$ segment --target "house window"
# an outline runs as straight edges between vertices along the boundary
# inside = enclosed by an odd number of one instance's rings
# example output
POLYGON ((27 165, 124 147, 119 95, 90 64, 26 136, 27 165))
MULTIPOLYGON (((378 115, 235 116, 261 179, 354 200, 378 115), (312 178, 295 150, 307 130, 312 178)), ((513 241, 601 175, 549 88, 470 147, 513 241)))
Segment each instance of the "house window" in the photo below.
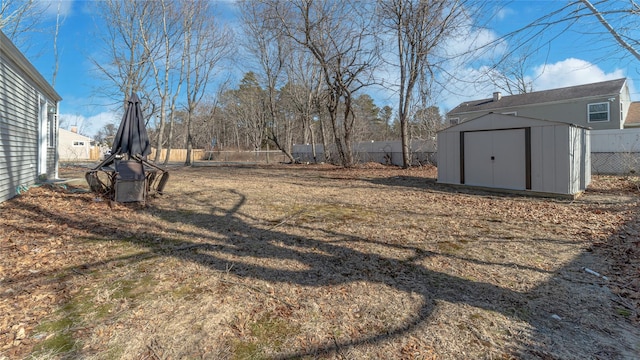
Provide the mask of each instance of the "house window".
POLYGON ((450 117, 449 122, 451 126, 459 124, 459 118, 451 118, 450 117))
POLYGON ((85 145, 85 142, 83 141, 73 141, 73 146, 82 147, 86 146, 85 145))
POLYGON ((609 102, 598 103, 588 104, 588 122, 605 122, 609 121, 609 102))

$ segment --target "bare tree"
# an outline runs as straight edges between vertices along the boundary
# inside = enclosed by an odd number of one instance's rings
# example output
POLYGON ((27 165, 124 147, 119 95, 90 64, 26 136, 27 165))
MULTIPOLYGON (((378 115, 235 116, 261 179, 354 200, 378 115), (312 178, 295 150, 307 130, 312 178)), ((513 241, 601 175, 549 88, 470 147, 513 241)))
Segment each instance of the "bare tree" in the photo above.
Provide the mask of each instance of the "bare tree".
MULTIPOLYGON (((616 8, 609 10, 600 10, 588 0, 579 0, 596 18, 621 47, 633 56, 636 60, 640 60, 640 39, 637 38, 637 21, 640 14, 640 5, 633 0, 627 2, 628 7, 616 8), (617 22, 621 20, 620 15, 622 16, 623 25, 616 27, 606 18, 609 16, 615 17, 617 22), (636 22, 634 26, 633 22, 636 22)), ((606 2, 600 1, 596 5, 602 4, 603 6, 607 6, 606 2)))
POLYGON ((530 66, 531 53, 527 51, 523 51, 520 56, 507 58, 497 64, 488 71, 487 75, 492 85, 497 89, 507 94, 512 95, 529 93, 533 91, 533 79, 526 76, 530 66))
POLYGON ((2 0, 0 3, 0 30, 19 48, 24 52, 28 51, 31 44, 30 37, 30 33, 36 32, 49 31, 43 27, 44 19, 47 8, 53 4, 36 0, 2 0))
POLYGON ((282 28, 288 36, 314 56, 322 73, 326 94, 325 106, 330 119, 336 149, 341 165, 347 167, 354 166, 352 146, 355 117, 353 110, 354 93, 373 82, 373 72, 379 60, 373 21, 373 3, 357 1, 271 0, 269 4, 273 15, 277 17, 282 28))
POLYGON ((211 14, 210 2, 206 0, 193 0, 184 4, 183 18, 184 44, 184 53, 183 60, 185 64, 184 71, 186 75, 185 91, 187 96, 186 114, 187 132, 187 153, 184 165, 191 165, 192 161, 193 135, 193 117, 197 107, 205 93, 211 78, 215 73, 221 61, 232 54, 232 33, 228 29, 219 27, 211 14))
MULTIPOLYGON (((312 154, 314 161, 318 161, 316 151, 316 128, 315 124, 320 122, 320 114, 316 111, 322 101, 319 97, 322 80, 321 73, 316 65, 315 60, 308 51, 294 51, 291 57, 291 61, 288 62, 286 71, 289 82, 283 87, 281 96, 284 103, 284 107, 294 113, 300 120, 301 130, 300 139, 300 143, 311 144, 312 154)), ((326 142, 323 142, 323 146, 327 148, 326 142)))
POLYGON ((54 63, 51 84, 55 88, 55 84, 59 66, 58 42, 58 37, 61 24, 60 14, 61 10, 61 2, 58 2, 57 8, 56 19, 56 23, 54 36, 53 43, 53 49, 54 63))
POLYGON ((278 88, 281 83, 287 61, 291 52, 291 45, 275 18, 269 16, 269 7, 259 2, 249 0, 240 2, 243 23, 245 34, 245 46, 258 61, 260 70, 263 76, 266 99, 266 106, 269 118, 266 123, 267 137, 288 157, 290 161, 295 162, 291 153, 291 143, 287 141, 290 135, 285 132, 290 132, 290 125, 287 117, 281 117, 278 107, 278 88), (280 135, 282 129, 285 133, 284 142, 280 135), (283 129, 279 126, 280 122, 285 122, 283 129))
POLYGON ((53 43, 53 65, 51 81, 52 86, 55 86, 59 63, 58 48, 58 41, 59 31, 64 19, 61 15, 62 0, 48 2, 33 0, 2 0, 0 3, 0 30, 19 48, 32 59, 44 54, 48 53, 48 44, 53 43), (36 51, 32 51, 36 43, 33 39, 33 33, 48 34, 50 31, 52 35, 51 42, 47 41, 43 41, 36 51), (46 24, 46 16, 49 9, 57 3, 55 27, 51 27, 46 24))
POLYGON ((180 70, 173 67, 178 57, 176 50, 182 40, 181 27, 181 14, 179 10, 179 3, 167 0, 149 1, 151 12, 154 16, 153 25, 148 27, 142 22, 147 20, 142 18, 135 19, 139 24, 141 38, 145 52, 145 56, 151 59, 149 63, 155 84, 154 90, 159 101, 159 122, 157 132, 155 162, 159 162, 163 147, 164 133, 170 106, 171 93, 178 93, 182 78, 180 70), (179 73, 177 83, 169 76, 176 71, 179 73))
MULTIPOLYGON (((501 37, 488 45, 507 42, 511 44, 509 50, 505 52, 499 61, 512 58, 515 53, 536 52, 548 47, 555 40, 564 33, 570 31, 578 32, 591 39, 591 43, 598 40, 598 47, 608 60, 615 58, 621 61, 628 58, 630 54, 634 60, 640 60, 640 42, 636 30, 640 25, 640 5, 634 0, 599 0, 594 2, 587 0, 574 0, 565 2, 548 2, 548 11, 533 21, 528 23, 501 37), (549 38, 546 34, 552 34, 549 38)), ((564 43, 563 46, 570 48, 571 44, 564 43)), ((580 46, 576 51, 581 51, 584 47, 580 46)))
POLYGON ((398 98, 398 116, 400 124, 402 145, 403 167, 410 167, 408 123, 412 115, 413 100, 417 85, 421 78, 425 78, 433 77, 433 68, 429 58, 434 57, 434 52, 462 22, 466 17, 464 13, 465 1, 453 0, 380 0, 380 13, 382 25, 395 37, 397 61, 396 65, 399 71, 398 98))
POLYGON ((100 9, 99 13, 107 25, 100 35, 104 46, 103 53, 90 59, 98 71, 112 86, 101 87, 100 91, 117 100, 121 106, 125 106, 127 100, 132 92, 141 93, 141 98, 149 98, 147 91, 146 83, 150 69, 151 54, 143 47, 141 32, 148 30, 140 29, 141 24, 146 28, 151 22, 151 14, 148 2, 127 2, 116 0, 106 0, 98 3, 100 9))

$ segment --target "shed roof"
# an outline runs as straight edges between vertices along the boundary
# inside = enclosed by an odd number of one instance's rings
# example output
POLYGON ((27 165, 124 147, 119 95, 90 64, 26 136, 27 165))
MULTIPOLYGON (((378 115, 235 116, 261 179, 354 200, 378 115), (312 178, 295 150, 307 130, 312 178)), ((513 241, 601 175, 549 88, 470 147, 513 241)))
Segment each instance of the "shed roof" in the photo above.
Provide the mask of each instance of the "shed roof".
POLYGON ((619 79, 601 82, 575 86, 547 90, 515 95, 502 96, 498 101, 492 98, 463 102, 448 113, 450 115, 474 111, 489 111, 504 108, 545 103, 559 101, 600 96, 616 95, 620 93, 626 81, 626 77, 619 79))
POLYGON ((496 113, 489 113, 442 130, 438 132, 454 132, 484 129, 502 129, 526 127, 547 126, 562 126, 589 129, 589 128, 580 125, 562 122, 518 116, 496 113))

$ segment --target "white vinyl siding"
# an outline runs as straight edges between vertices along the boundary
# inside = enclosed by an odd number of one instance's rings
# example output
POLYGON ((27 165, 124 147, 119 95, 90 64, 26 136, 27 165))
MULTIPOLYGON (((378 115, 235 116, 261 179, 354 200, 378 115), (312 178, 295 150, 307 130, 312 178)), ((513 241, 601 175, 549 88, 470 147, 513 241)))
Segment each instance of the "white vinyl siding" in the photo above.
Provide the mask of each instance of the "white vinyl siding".
POLYGON ((610 120, 609 111, 609 102, 602 102, 600 103, 592 103, 587 105, 588 122, 607 122, 610 120))
POLYGON ((41 79, 32 77, 38 74, 24 69, 33 69, 32 65, 17 52, 4 34, 0 33, 0 171, 0 203, 16 195, 19 188, 34 185, 38 179, 39 175, 45 175, 49 178, 56 177, 56 148, 47 146, 48 138, 52 138, 54 145, 57 132, 55 125, 50 129, 47 122, 45 106, 49 105, 56 109, 56 101, 60 100, 52 88, 40 88, 40 84, 45 84, 41 79), (42 139, 46 148, 41 152, 42 139), (46 94, 55 94, 50 97, 46 94), (41 162, 44 166, 40 167, 41 162))
POLYGON ((0 105, 0 148, 5 150, 0 158, 0 202, 13 197, 16 193, 16 189, 21 185, 32 185, 37 177, 39 115, 38 110, 38 97, 34 88, 27 83, 21 76, 10 67, 7 59, 0 57, 0 87, 2 100, 0 105))

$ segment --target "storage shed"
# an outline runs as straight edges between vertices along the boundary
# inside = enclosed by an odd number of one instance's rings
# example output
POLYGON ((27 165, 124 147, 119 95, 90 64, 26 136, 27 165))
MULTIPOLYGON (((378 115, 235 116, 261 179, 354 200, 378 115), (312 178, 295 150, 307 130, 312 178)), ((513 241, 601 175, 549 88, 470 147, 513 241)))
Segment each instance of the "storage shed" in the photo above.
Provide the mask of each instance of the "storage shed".
POLYGON ((589 129, 572 124, 508 115, 491 113, 441 131, 437 134, 438 152, 438 182, 442 183, 531 192, 543 194, 558 194, 575 196, 585 190, 591 179, 589 129))

